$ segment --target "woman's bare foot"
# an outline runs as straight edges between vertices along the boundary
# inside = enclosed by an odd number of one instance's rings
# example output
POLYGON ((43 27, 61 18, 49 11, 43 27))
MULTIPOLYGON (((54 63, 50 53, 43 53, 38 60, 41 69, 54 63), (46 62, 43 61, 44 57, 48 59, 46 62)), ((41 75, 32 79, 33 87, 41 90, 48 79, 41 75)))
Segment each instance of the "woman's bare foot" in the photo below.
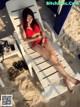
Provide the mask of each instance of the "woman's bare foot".
POLYGON ((69 92, 72 94, 74 93, 74 91, 70 84, 68 79, 65 79, 64 82, 65 82, 69 92))
POLYGON ((76 80, 76 81, 75 85, 79 85, 80 84, 80 80, 76 80))

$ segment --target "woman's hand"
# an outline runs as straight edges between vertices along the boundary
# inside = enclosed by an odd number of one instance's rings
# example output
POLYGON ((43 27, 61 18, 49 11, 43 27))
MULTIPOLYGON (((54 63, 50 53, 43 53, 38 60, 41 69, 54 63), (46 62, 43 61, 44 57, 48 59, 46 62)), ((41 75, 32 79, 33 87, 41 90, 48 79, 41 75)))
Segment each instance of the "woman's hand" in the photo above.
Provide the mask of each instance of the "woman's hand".
POLYGON ((45 33, 42 31, 41 33, 42 37, 45 37, 45 33))
POLYGON ((45 40, 45 34, 42 30, 41 34, 42 36, 42 44, 40 45, 44 46, 45 40))
POLYGON ((42 38, 42 44, 41 44, 43 48, 45 42, 45 38, 42 38))

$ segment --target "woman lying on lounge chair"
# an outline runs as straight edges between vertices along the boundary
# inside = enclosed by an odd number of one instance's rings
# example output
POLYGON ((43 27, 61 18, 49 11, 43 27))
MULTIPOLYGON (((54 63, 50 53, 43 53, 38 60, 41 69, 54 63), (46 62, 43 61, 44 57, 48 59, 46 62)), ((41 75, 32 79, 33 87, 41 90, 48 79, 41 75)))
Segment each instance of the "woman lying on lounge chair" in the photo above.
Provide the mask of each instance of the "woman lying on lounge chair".
POLYGON ((46 38, 43 30, 40 24, 36 19, 35 21, 34 15, 31 9, 27 8, 25 8, 22 13, 22 23, 20 27, 21 29, 22 36, 24 40, 24 41, 29 42, 31 43, 33 50, 37 51, 38 52, 44 57, 47 59, 49 59, 53 64, 57 71, 59 71, 64 77, 64 79, 70 93, 74 92, 73 91, 73 89, 71 87, 70 82, 71 82, 76 85, 78 85, 80 82, 80 81, 72 77, 67 73, 66 72, 60 62, 56 55, 54 47, 53 48, 51 44, 48 39, 49 38, 46 38))

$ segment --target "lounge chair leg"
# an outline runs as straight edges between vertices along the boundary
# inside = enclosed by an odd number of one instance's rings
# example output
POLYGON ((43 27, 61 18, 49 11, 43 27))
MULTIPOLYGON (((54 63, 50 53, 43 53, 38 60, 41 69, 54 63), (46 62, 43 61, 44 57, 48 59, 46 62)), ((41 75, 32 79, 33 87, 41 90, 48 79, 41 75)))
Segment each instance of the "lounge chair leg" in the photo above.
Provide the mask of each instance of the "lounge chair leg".
POLYGON ((30 74, 33 79, 34 77, 33 70, 31 66, 31 64, 28 65, 30 74))
POLYGON ((2 63, 0 63, 0 69, 3 70, 4 70, 4 67, 2 63))
POLYGON ((20 58, 22 59, 22 56, 20 52, 17 53, 20 58))
POLYGON ((0 79, 0 84, 4 89, 5 85, 3 82, 1 78, 0 79))
POLYGON ((32 78, 34 78, 34 75, 31 67, 29 70, 32 78))

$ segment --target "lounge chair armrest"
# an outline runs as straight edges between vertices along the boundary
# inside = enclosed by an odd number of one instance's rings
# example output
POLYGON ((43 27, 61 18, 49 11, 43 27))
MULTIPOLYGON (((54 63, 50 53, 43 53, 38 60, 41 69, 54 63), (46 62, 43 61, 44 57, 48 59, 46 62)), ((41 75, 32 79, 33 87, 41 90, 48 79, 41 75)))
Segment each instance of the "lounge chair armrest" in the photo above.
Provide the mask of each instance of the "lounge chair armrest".
POLYGON ((24 48, 23 50, 22 43, 23 39, 22 38, 18 38, 20 34, 18 34, 15 30, 13 33, 13 36, 17 42, 18 46, 19 44, 20 50, 21 52, 22 50, 23 55, 25 55, 24 48))
POLYGON ((20 42, 20 40, 17 35, 20 35, 15 31, 13 32, 13 36, 15 39, 15 41, 16 39, 19 44, 20 42))
POLYGON ((48 30, 51 34, 51 36, 54 42, 56 42, 56 39, 54 31, 52 30, 49 24, 45 21, 43 21, 44 28, 47 28, 48 30))
POLYGON ((22 39, 22 37, 20 37, 22 35, 17 33, 16 31, 13 32, 13 37, 18 41, 18 43, 21 43, 21 42, 27 43, 22 39), (20 35, 20 36, 17 36, 17 35, 20 35), (18 37, 19 37, 19 38, 18 37))

